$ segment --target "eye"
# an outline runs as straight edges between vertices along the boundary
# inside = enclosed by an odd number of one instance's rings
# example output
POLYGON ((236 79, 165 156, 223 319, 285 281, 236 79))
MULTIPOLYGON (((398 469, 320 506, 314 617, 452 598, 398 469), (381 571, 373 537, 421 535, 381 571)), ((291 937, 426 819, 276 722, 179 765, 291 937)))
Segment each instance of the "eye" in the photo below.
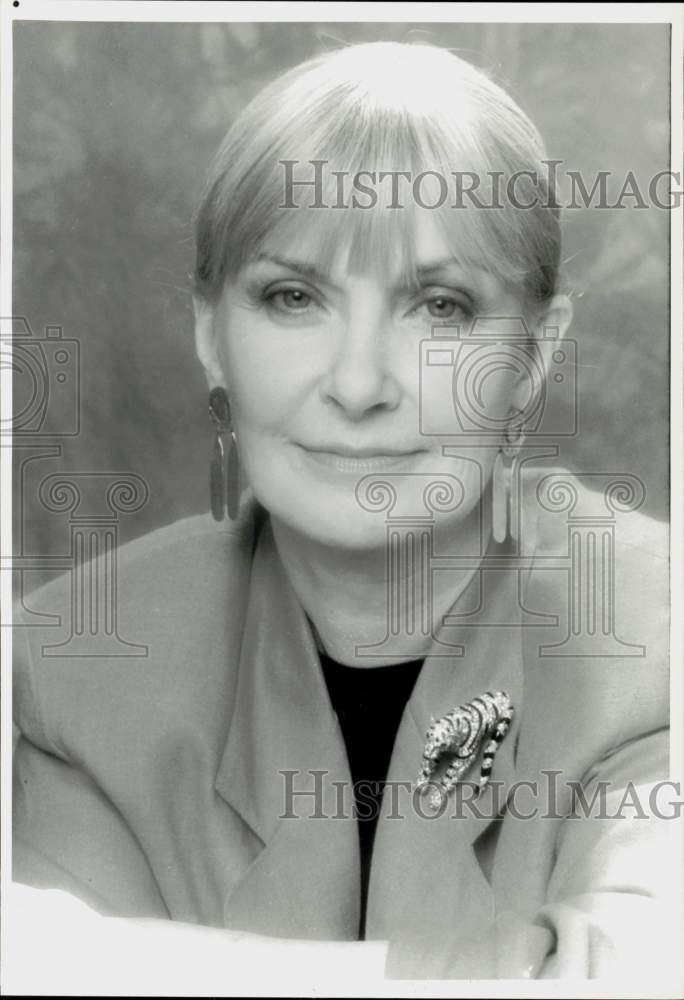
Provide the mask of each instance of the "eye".
POLYGON ((452 318, 461 307, 455 299, 445 296, 438 296, 428 300, 425 304, 429 315, 435 318, 442 319, 447 319, 452 318))
POLYGON ((304 311, 312 304, 312 297, 300 288, 281 288, 267 294, 266 298, 269 303, 277 308, 287 312, 299 312, 304 311))
POLYGON ((473 304, 468 295, 456 291, 437 289, 433 289, 422 296, 422 301, 418 302, 415 308, 417 313, 431 320, 439 320, 446 322, 456 319, 470 318, 473 314, 473 304))

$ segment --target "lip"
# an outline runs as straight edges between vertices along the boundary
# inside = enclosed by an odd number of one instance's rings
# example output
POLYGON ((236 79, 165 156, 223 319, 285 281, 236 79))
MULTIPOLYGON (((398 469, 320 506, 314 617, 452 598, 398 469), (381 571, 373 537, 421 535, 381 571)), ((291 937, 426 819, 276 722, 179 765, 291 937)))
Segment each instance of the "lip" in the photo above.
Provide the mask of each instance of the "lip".
POLYGON ((425 449, 416 449, 411 451, 372 447, 355 449, 342 445, 331 445, 324 448, 316 448, 298 445, 298 449, 315 464, 338 472, 360 475, 386 471, 411 464, 425 449))

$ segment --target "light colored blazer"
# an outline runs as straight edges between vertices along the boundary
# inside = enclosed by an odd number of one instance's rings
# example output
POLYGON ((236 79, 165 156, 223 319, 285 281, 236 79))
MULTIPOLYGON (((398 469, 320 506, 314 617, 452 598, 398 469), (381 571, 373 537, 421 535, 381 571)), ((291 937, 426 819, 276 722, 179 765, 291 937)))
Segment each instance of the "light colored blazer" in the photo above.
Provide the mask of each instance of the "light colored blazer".
MULTIPOLYGON (((280 563, 268 520, 248 501, 238 522, 218 525, 205 516, 183 520, 124 546, 118 558, 118 629, 121 636, 148 647, 146 657, 57 657, 43 655, 42 647, 60 640, 58 629, 20 627, 15 630, 15 719, 21 734, 14 760, 14 878, 30 885, 67 889, 104 913, 159 917, 295 938, 354 940, 360 919, 357 822, 350 813, 349 772, 340 728, 329 702, 311 630, 280 563), (287 781, 293 790, 322 793, 286 798, 287 781)), ((667 775, 667 565, 664 527, 637 513, 625 515, 615 548, 615 625, 621 641, 644 647, 644 655, 601 658, 540 654, 540 646, 559 642, 576 626, 568 600, 568 572, 557 562, 569 554, 568 516, 546 511, 531 532, 534 568, 522 571, 506 564, 474 581, 458 603, 457 634, 462 656, 428 656, 399 728, 387 779, 397 782, 394 803, 386 795, 376 834, 368 902, 367 937, 390 941, 390 973, 418 978, 445 976, 595 976, 652 962, 667 915, 665 857, 671 824, 653 814, 668 808, 647 791, 667 775), (507 691, 517 709, 476 812, 455 795, 437 818, 412 793, 430 720, 490 689, 507 691), (571 782, 580 782, 588 801, 605 780, 604 817, 574 818, 571 782), (624 799, 632 784, 645 818, 624 799), (515 807, 504 807, 514 789, 515 807)), ((67 576, 41 589, 29 599, 32 610, 61 614, 64 635, 69 631, 67 576)))

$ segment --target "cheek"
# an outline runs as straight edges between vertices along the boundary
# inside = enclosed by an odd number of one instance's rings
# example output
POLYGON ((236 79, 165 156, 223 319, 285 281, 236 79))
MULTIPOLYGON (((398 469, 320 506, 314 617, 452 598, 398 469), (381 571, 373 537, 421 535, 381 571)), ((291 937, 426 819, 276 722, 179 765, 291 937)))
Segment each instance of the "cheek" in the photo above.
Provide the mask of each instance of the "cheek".
POLYGON ((249 433, 282 429, 299 406, 305 387, 305 379, 297 352, 285 339, 265 336, 257 324, 244 321, 239 325, 233 325, 223 343, 221 359, 237 432, 249 433))
POLYGON ((446 445, 453 436, 466 436, 473 445, 480 436, 486 440, 498 435, 510 417, 516 376, 505 356, 487 349, 445 351, 444 357, 448 363, 433 364, 428 357, 421 370, 420 403, 420 420, 423 433, 443 437, 446 445))
POLYGON ((509 411, 515 377, 519 366, 518 359, 508 350, 478 346, 462 350, 452 373, 452 396, 454 405, 475 429, 479 427, 484 431, 493 429, 498 422, 505 420, 509 411))

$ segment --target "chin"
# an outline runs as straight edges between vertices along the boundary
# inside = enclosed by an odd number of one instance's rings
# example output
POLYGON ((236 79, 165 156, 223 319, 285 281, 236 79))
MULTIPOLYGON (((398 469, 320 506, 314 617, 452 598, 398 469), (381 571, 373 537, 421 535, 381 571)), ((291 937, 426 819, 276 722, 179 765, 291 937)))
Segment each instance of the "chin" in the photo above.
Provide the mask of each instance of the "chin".
POLYGON ((289 529, 316 543, 350 551, 368 551, 386 547, 388 523, 394 520, 405 525, 406 519, 431 522, 439 532, 469 516, 481 495, 481 470, 478 462, 468 458, 445 459, 441 456, 430 455, 397 470, 361 474, 352 470, 329 470, 304 460, 298 455, 274 451, 266 461, 263 453, 251 479, 253 490, 264 508, 289 529))
POLYGON ((289 489, 275 488, 275 484, 269 489, 255 492, 262 505, 268 510, 270 515, 306 540, 347 551, 380 549, 385 546, 387 533, 385 516, 381 513, 364 511, 357 502, 351 490, 348 496, 336 490, 317 490, 305 489, 302 484, 292 482, 289 489))
POLYGON ((306 536, 324 546, 342 551, 353 552, 365 552, 380 551, 385 548, 387 537, 386 526, 383 521, 380 525, 364 523, 354 525, 348 521, 342 524, 334 524, 322 520, 315 524, 308 522, 306 536))

